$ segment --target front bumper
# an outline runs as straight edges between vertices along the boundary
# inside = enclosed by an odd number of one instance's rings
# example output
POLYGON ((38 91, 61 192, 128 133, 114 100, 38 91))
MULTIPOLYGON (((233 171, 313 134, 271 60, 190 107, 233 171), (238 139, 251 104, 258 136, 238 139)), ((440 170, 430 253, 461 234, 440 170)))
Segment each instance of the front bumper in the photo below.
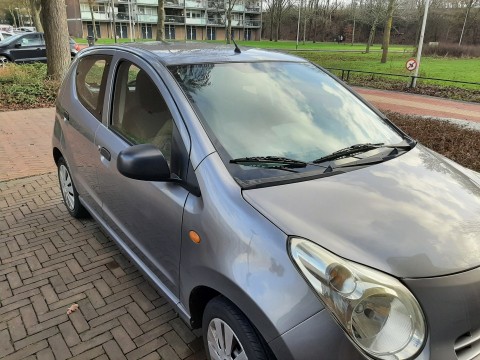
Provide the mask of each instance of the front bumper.
POLYGON ((415 279, 403 279, 404 282, 416 296, 426 316, 429 330, 431 359, 440 360, 480 360, 480 268, 452 275, 433 278, 415 279))
POLYGON ((322 310, 276 339, 270 342, 269 345, 278 360, 313 360, 317 359, 328 360, 364 360, 365 358, 353 345, 332 318, 327 310, 322 310))

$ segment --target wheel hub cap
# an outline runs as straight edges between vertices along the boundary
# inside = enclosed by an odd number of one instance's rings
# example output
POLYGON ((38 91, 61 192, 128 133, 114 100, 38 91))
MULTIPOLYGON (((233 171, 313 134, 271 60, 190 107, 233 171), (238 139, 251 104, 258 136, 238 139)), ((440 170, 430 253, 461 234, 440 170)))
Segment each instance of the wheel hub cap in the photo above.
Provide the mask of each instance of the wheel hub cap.
POLYGON ((209 353, 212 360, 248 360, 243 347, 238 338, 229 325, 219 318, 215 318, 210 321, 208 328, 207 339, 209 353))

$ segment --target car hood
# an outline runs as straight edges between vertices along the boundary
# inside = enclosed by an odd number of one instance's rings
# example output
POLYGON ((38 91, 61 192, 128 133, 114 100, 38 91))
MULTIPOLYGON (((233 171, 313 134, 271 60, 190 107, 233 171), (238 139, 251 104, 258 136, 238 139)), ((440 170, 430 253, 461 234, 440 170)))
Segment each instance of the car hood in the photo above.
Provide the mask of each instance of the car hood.
POLYGON ((407 153, 389 161, 333 176, 282 185, 243 191, 244 199, 288 235, 306 238, 344 258, 379 269, 395 276, 412 278, 439 276, 463 271, 480 265, 480 175, 469 170, 420 145, 407 153))

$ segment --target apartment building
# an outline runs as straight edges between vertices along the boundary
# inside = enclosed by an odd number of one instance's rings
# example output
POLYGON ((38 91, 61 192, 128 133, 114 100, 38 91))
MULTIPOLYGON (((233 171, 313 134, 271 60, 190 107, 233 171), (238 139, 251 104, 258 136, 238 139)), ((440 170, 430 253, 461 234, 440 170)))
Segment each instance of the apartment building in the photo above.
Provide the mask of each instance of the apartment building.
MULTIPOLYGON (((93 35, 93 23, 95 22, 96 33, 98 38, 113 38, 114 17, 117 38, 146 39, 155 39, 157 29, 157 8, 158 0, 97 0, 89 4, 88 0, 66 0, 67 16, 70 35, 84 38, 89 35, 93 35)), ((225 11, 229 4, 227 0, 164 0, 165 18, 165 39, 170 40, 226 40, 226 20, 225 11)), ((236 0, 232 9, 232 36, 236 40, 260 40, 262 19, 262 0, 236 0)))

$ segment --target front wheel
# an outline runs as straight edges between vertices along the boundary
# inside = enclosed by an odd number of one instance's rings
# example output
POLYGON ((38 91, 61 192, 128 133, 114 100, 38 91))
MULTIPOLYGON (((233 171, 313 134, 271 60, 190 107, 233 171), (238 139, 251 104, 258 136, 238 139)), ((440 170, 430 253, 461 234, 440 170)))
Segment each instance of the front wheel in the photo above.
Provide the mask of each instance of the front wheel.
POLYGON ((58 167, 58 175, 60 187, 65 205, 67 209, 72 216, 76 218, 83 218, 88 216, 88 212, 79 201, 78 193, 75 187, 69 170, 65 160, 62 156, 58 161, 57 165, 58 167))
POLYGON ((6 64, 10 61, 9 58, 6 57, 2 55, 0 55, 0 66, 6 64))
POLYGON ((203 314, 202 327, 204 343, 208 359, 213 360, 273 360, 274 357, 264 340, 247 318, 235 305, 222 296, 218 296, 210 301, 207 305, 203 314))

